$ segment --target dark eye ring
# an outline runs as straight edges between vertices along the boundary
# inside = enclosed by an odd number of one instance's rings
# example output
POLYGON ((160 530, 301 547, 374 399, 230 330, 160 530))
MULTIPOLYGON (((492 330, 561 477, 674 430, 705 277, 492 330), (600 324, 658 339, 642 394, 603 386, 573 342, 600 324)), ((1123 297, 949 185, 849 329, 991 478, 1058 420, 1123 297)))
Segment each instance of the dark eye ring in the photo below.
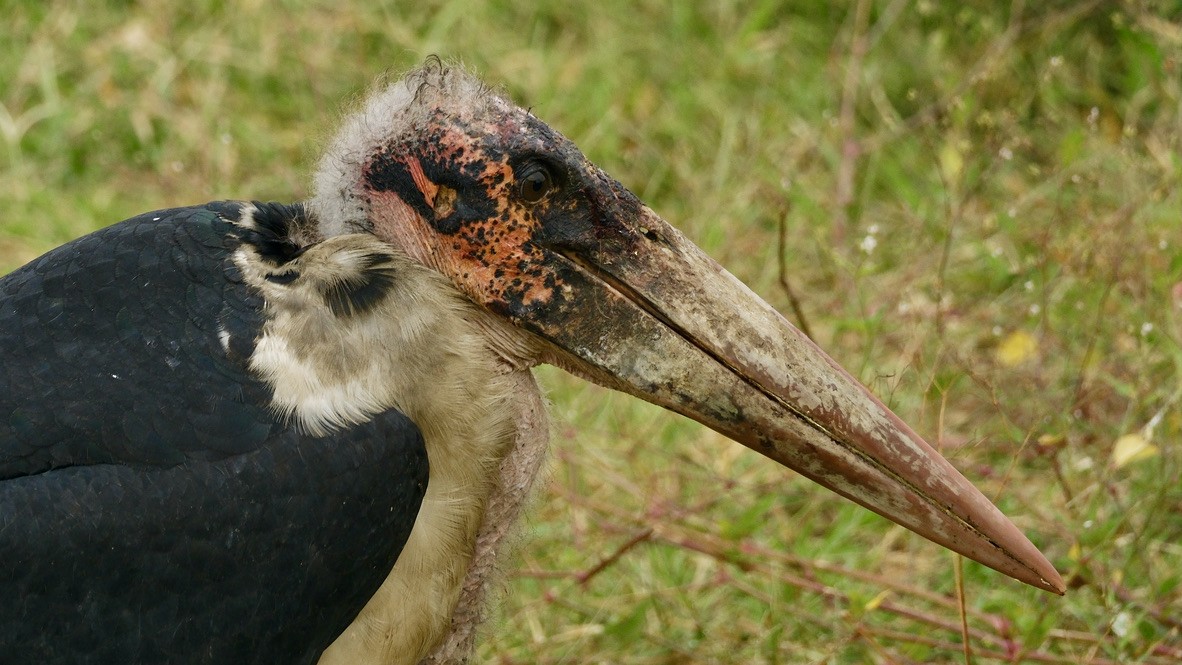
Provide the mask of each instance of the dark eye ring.
POLYGON ((521 198, 528 203, 537 203, 544 199, 555 187, 554 180, 550 172, 543 164, 533 164, 528 166, 518 180, 518 191, 521 198))

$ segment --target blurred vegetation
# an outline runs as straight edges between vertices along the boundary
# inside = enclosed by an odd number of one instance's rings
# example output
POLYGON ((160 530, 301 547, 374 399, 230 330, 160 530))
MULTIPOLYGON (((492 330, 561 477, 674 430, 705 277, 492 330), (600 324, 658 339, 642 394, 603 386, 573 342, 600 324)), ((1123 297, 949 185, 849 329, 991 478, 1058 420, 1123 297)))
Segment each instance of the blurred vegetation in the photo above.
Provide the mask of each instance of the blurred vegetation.
MULTIPOLYGON (((940 2, 895 0, 841 2, 444 2, 353 3, 192 0, 81 2, 0 0, 0 273, 85 232, 142 211, 221 198, 293 200, 306 196, 310 169, 341 108, 381 72, 406 70, 431 53, 464 63, 575 140, 585 152, 792 318, 787 285, 817 341, 937 445, 1044 549, 1072 587, 1062 600, 1021 586, 968 561, 963 570, 972 662, 1169 663, 1182 660, 1182 373, 1182 4, 1175 2, 940 2)), ((506 574, 505 595, 480 647, 480 660, 492 663, 844 663, 964 662, 952 555, 687 421, 544 368, 556 419, 551 468, 506 574)))

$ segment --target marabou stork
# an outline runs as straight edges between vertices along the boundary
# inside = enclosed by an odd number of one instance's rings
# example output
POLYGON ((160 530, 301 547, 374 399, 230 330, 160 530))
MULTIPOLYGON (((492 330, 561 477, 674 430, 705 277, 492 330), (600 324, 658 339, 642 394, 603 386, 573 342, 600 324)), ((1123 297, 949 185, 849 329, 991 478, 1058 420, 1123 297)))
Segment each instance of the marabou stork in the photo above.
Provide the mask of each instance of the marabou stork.
POLYGON ((538 469, 548 437, 546 411, 529 368, 544 362, 686 415, 934 541, 1031 585, 1062 594, 1063 582, 1049 562, 989 501, 870 393, 783 318, 552 129, 462 71, 431 61, 399 81, 380 87, 344 125, 319 166, 312 200, 295 205, 225 202, 141 214, 55 249, 0 281, 0 563, 0 654, 30 663, 447 663, 467 658, 496 552, 538 469))

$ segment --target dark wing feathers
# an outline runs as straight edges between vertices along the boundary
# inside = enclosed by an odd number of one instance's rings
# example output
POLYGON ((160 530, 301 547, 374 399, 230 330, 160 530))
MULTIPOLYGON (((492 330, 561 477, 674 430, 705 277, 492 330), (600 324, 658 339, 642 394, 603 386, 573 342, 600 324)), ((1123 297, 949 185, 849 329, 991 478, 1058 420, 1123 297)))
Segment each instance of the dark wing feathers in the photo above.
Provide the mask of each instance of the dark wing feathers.
POLYGON ((183 208, 138 216, 59 247, 0 281, 0 349, 6 362, 0 381, 0 478, 24 475, 63 465, 113 463, 173 465, 191 458, 238 454, 257 448, 279 425, 267 410, 268 388, 249 374, 242 358, 231 359, 221 350, 220 328, 241 343, 252 344, 262 325, 262 301, 242 281, 229 257, 238 241, 235 227, 209 208, 183 208), (22 413, 20 431, 5 427, 3 414, 22 413), (12 449, 25 453, 13 460, 12 449))
POLYGON ((174 467, 149 469, 113 464, 65 468, 0 483, 0 586, 7 600, 0 604, 0 653, 20 654, 24 663, 312 663, 349 623, 387 575, 408 534, 427 482, 425 452, 416 428, 404 417, 393 411, 334 439, 309 437, 290 430, 274 436, 255 451, 214 461, 189 461, 174 467))
POLYGON ((239 225, 244 204, 223 202, 143 214, 60 247, 0 280, 0 593, 0 651, 39 663, 310 663, 352 619, 384 578, 409 534, 427 482, 427 459, 416 425, 394 410, 327 438, 310 437, 275 417, 268 407, 270 389, 250 373, 247 364, 265 315, 261 296, 245 284, 230 255, 243 243, 251 243, 265 260, 280 264, 299 252, 286 225, 306 223, 301 207, 256 203, 252 225, 239 225))

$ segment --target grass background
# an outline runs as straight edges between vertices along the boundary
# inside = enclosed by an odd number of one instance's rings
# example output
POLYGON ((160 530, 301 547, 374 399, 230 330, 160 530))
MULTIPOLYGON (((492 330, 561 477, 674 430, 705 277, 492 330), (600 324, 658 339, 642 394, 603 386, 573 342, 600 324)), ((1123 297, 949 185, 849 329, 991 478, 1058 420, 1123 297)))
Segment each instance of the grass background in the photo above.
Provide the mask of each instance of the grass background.
POLYGON ((0 274, 80 234, 146 210, 223 198, 294 200, 306 196, 311 167, 342 106, 381 72, 408 69, 430 53, 462 61, 575 140, 586 153, 798 323, 945 453, 1016 521, 1062 570, 1071 590, 1061 599, 1024 587, 970 562, 964 563, 965 612, 956 609, 954 556, 683 419, 547 369, 539 371, 555 405, 553 460, 506 576, 506 592, 480 646, 479 661, 494 663, 1176 662, 1182 658, 1182 411, 1182 4, 1175 2, 783 2, 539 1, 358 3, 167 0, 152 2, 0 2, 0 274))

